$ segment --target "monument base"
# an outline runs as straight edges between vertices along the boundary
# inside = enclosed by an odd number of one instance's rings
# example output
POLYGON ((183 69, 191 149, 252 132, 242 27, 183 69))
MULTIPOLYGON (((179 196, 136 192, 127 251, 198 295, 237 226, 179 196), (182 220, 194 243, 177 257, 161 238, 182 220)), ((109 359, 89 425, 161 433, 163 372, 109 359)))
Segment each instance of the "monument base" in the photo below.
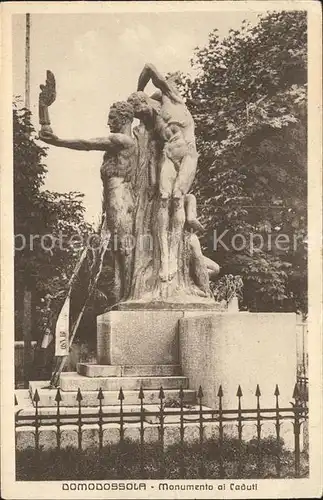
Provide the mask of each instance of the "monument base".
POLYGON ((258 383, 261 391, 261 406, 266 407, 272 407, 275 403, 275 388, 277 383, 280 393, 280 406, 289 408, 296 380, 296 315, 292 313, 258 313, 240 312, 238 313, 203 313, 195 314, 187 313, 180 321, 180 363, 183 375, 189 378, 191 386, 195 387, 202 386, 206 404, 213 408, 218 408, 219 401, 217 393, 221 384, 223 392, 222 404, 224 409, 237 407, 237 389, 240 384, 243 395, 242 403, 244 407, 251 408, 256 404, 255 392, 258 383))
POLYGON ((98 316, 97 321, 97 363, 113 365, 179 364, 179 350, 178 329, 179 321, 184 315, 184 311, 164 310, 139 310, 135 311, 111 311, 98 316))
POLYGON ((215 301, 210 299, 201 298, 200 300, 195 300, 189 303, 173 301, 154 301, 148 302, 139 300, 135 301, 131 301, 121 302, 115 305, 111 310, 120 311, 155 310, 180 311, 211 311, 213 312, 220 311, 224 312, 226 310, 221 303, 215 301))
MULTIPOLYGON (((293 393, 296 380, 296 315, 292 313, 211 313, 187 314, 180 321, 180 362, 183 375, 188 377, 190 387, 198 388, 200 384, 203 389, 203 402, 206 406, 219 409, 219 388, 222 388, 221 404, 224 410, 238 409, 238 389, 240 386, 241 402, 242 409, 255 409, 257 405, 257 384, 260 391, 259 408, 275 408, 276 402, 275 391, 278 386, 279 395, 278 399, 280 408, 289 408, 293 399, 293 393)), ((288 449, 293 449, 294 445, 293 418, 281 422, 280 435, 288 449)), ((243 425, 243 439, 255 439, 257 435, 254 421, 245 421, 243 425)), ((275 436, 275 421, 262 421, 261 433, 262 437, 275 436)), ((236 422, 226 424, 226 434, 237 438, 237 426, 236 422)))
MULTIPOLYGON (((78 373, 63 373, 60 378, 60 407, 77 410, 78 388, 82 394, 82 406, 89 409, 98 406, 98 390, 102 390, 105 411, 117 413, 120 406, 119 391, 121 386, 124 394, 124 404, 126 408, 138 407, 138 396, 140 388, 144 388, 144 403, 148 410, 152 410, 151 405, 160 405, 160 386, 164 389, 164 408, 179 409, 179 395, 182 390, 184 404, 191 408, 199 404, 198 391, 201 385, 203 392, 203 409, 219 409, 219 387, 222 386, 221 404, 224 410, 237 411, 238 403, 237 390, 240 385, 242 410, 254 411, 258 403, 261 409, 275 409, 276 402, 275 389, 279 386, 279 408, 289 408, 296 377, 296 342, 294 314, 260 313, 230 313, 176 310, 140 310, 134 311, 114 311, 101 315, 98 319, 99 332, 98 339, 98 364, 82 363, 78 364, 78 373), (257 404, 256 393, 260 388, 260 398, 257 404)), ((31 402, 37 389, 39 398, 38 407, 55 418, 57 390, 48 388, 48 382, 30 382, 31 402)), ((281 422, 280 434, 289 450, 294 448, 293 418, 281 422)), ((255 421, 246 419, 243 424, 243 440, 257 438, 255 421)), ((261 438, 275 436, 275 418, 262 421, 261 438)), ((237 437, 237 421, 225 423, 225 436, 237 437)), ((218 423, 211 421, 210 425, 218 433, 218 423)), ((173 416, 178 424, 179 413, 173 416)))

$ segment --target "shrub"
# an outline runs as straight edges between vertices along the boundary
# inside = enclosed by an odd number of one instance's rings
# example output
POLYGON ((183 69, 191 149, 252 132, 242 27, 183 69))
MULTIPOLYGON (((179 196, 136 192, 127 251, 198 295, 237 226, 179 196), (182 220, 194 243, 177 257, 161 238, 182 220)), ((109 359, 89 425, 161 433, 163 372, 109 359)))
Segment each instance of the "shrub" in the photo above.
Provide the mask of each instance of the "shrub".
MULTIPOLYGON (((142 479, 140 467, 140 444, 126 440, 122 443, 103 447, 101 453, 97 447, 80 450, 72 448, 36 451, 30 448, 16 453, 16 480, 95 480, 124 479, 142 479)), ((201 466, 203 462, 205 478, 220 478, 220 442, 214 438, 204 441, 202 449, 199 442, 185 443, 182 448, 178 443, 167 447, 163 454, 159 443, 145 444, 143 448, 144 468, 144 478, 157 479, 161 477, 161 469, 164 464, 165 477, 171 479, 179 479, 183 477, 181 470, 181 463, 185 464, 186 478, 201 478, 201 466)), ((276 461, 279 454, 281 466, 281 477, 294 477, 294 459, 293 454, 285 449, 282 441, 277 445, 275 438, 267 438, 260 441, 258 450, 257 440, 239 443, 238 439, 225 438, 222 444, 222 460, 226 478, 239 478, 239 467, 242 478, 263 478, 276 477, 276 461)), ((302 454, 301 461, 301 475, 305 477, 308 473, 307 455, 302 454)))

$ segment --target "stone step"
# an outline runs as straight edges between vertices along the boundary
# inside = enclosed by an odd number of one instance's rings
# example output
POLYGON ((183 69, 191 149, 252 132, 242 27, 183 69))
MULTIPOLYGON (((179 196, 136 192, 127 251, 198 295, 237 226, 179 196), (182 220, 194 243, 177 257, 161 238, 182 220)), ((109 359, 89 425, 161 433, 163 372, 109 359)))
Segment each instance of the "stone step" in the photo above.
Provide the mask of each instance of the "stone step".
MULTIPOLYGON (((40 399, 39 404, 39 408, 57 406, 55 399, 57 393, 57 389, 48 389, 48 382, 40 381, 32 381, 29 385, 31 397, 32 399, 37 388, 40 399)), ((73 407, 77 406, 77 391, 60 391, 62 399, 60 403, 60 407, 73 407)), ((98 390, 82 392, 83 399, 81 406, 98 407, 98 390)), ((160 403, 159 396, 159 389, 146 389, 144 392, 144 401, 145 405, 157 405, 160 403)), ((117 391, 103 391, 104 398, 102 404, 106 406, 120 406, 120 401, 118 400, 119 390, 117 391)), ((179 404, 179 389, 164 389, 165 398, 164 402, 166 406, 175 405, 179 404)), ((123 405, 138 405, 139 401, 139 390, 125 390, 123 405)), ((196 391, 187 389, 184 389, 184 404, 196 404, 196 391)))
POLYGON ((164 389, 180 389, 181 386, 185 390, 188 386, 188 378, 181 376, 172 376, 162 377, 158 376, 154 377, 140 377, 136 376, 128 377, 85 377, 75 372, 66 372, 61 374, 60 381, 60 386, 61 390, 66 392, 71 391, 77 391, 79 387, 81 391, 93 391, 101 389, 104 391, 119 391, 122 386, 123 391, 132 390, 139 390, 141 386, 145 389, 159 389, 161 386, 164 389))
POLYGON ((153 376, 166 377, 170 376, 181 375, 181 369, 180 365, 108 365, 104 365, 85 363, 78 363, 77 370, 80 375, 91 377, 116 377, 139 376, 153 376))
MULTIPOLYGON (((38 409, 38 414, 41 424, 46 422, 47 426, 51 423, 53 426, 57 420, 57 408, 53 406, 51 407, 42 407, 38 409)), ((98 415, 99 405, 95 406, 82 406, 81 410, 83 423, 98 423, 98 415)), ((76 424, 78 416, 79 410, 77 406, 71 407, 65 407, 60 407, 60 415, 63 416, 67 415, 71 418, 64 418, 64 424, 76 424)), ((109 416, 109 421, 114 422, 120 422, 120 406, 102 406, 102 410, 104 414, 114 414, 115 416, 109 416)), ((22 418, 19 423, 27 424, 31 422, 30 419, 23 420, 23 417, 35 417, 35 407, 31 406, 31 407, 22 408, 19 413, 20 418, 22 418)), ((137 403, 136 405, 123 405, 123 411, 126 413, 140 412, 140 407, 137 403)), ((129 416, 125 417, 127 421, 138 421, 138 416, 129 416)), ((155 409, 155 405, 148 405, 147 407, 151 406, 155 409)))

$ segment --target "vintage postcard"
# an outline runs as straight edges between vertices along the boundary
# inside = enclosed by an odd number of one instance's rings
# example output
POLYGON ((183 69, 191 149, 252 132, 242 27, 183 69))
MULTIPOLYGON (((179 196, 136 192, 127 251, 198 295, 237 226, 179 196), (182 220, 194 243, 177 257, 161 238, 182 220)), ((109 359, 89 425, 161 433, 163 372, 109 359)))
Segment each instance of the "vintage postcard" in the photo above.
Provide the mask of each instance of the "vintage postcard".
POLYGON ((2 497, 6 499, 163 499, 316 498, 322 495, 322 244, 322 44, 320 3, 313 1, 128 2, 4 2, 1 7, 1 436, 2 497))

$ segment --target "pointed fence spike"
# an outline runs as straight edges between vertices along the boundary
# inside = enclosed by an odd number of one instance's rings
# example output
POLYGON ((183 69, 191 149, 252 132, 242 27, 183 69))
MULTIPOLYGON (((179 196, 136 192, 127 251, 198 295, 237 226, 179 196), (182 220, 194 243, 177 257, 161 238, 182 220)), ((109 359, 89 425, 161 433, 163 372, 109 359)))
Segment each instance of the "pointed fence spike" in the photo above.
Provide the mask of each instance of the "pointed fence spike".
POLYGON ((58 388, 57 391, 55 398, 55 400, 57 403, 61 401, 62 399, 60 391, 60 388, 58 388))
POLYGON ((238 397, 242 397, 243 395, 242 390, 240 385, 239 384, 236 396, 238 397))
POLYGON ((203 397, 203 391, 201 386, 200 384, 198 391, 197 397, 200 399, 204 398, 203 397))
POLYGON ((179 394, 179 399, 182 400, 183 400, 184 396, 184 392, 182 384, 180 387, 179 394))
MULTIPOLYGON (((39 394, 37 389, 36 389, 33 397, 33 401, 36 403, 40 401, 40 399, 39 394)), ((56 401, 56 398, 55 399, 56 401)))
POLYGON ((78 388, 77 394, 76 398, 77 402, 81 402, 83 399, 80 388, 78 388))
POLYGON ((161 385, 159 392, 159 396, 158 396, 161 400, 165 398, 165 396, 164 391, 162 386, 161 385))
POLYGON ((15 393, 14 398, 14 402, 15 406, 18 405, 18 401, 15 393))
POLYGON ((120 387, 118 398, 119 401, 123 401, 125 399, 122 387, 120 387))
POLYGON ((223 392, 222 385, 220 385, 219 388, 217 395, 217 396, 221 398, 222 396, 223 398, 223 392))
POLYGON ((140 387, 138 398, 141 400, 143 400, 145 396, 144 397, 144 393, 142 385, 140 387))
POLYGON ((298 399, 300 395, 300 393, 299 388, 297 382, 294 387, 292 398, 294 399, 298 399))
POLYGON ((104 398, 103 392, 101 387, 100 386, 98 393, 97 399, 101 400, 105 399, 104 398))
POLYGON ((258 383, 257 385, 255 395, 255 396, 260 397, 261 395, 261 393, 260 388, 258 383))
POLYGON ((276 385, 274 394, 276 397, 280 395, 280 393, 279 388, 277 383, 276 385))

